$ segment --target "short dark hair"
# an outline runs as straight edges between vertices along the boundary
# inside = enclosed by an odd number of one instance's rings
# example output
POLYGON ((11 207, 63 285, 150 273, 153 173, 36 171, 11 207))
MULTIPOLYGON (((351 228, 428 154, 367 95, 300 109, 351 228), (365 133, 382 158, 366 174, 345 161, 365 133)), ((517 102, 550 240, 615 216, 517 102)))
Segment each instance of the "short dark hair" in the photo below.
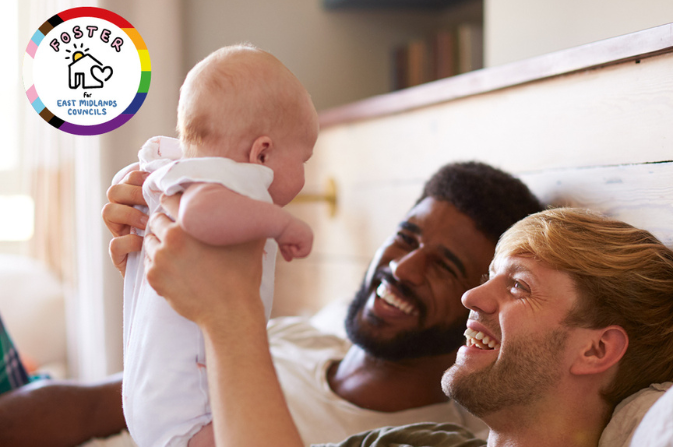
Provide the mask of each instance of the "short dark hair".
POLYGON ((484 163, 478 162, 449 163, 438 170, 425 185, 423 193, 417 203, 428 197, 452 203, 462 213, 468 216, 475 222, 476 228, 484 234, 495 243, 504 232, 515 223, 529 215, 540 211, 544 208, 539 201, 523 182, 509 174, 484 163))

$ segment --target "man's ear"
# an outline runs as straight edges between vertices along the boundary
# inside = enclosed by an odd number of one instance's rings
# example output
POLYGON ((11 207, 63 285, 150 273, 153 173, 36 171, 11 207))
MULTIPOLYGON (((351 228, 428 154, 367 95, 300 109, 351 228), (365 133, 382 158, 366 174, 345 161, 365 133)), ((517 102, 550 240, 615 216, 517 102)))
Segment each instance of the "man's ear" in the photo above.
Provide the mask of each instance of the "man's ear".
POLYGON ((589 330, 590 336, 577 357, 571 367, 571 373, 578 375, 592 374, 596 374, 604 372, 619 362, 626 351, 629 343, 628 336, 625 330, 619 326, 609 326, 602 329, 589 330))
POLYGON ((274 146, 273 141, 269 136, 261 136, 256 139, 253 143, 250 151, 249 158, 249 162, 252 163, 264 165, 268 162, 268 159, 272 150, 274 146))

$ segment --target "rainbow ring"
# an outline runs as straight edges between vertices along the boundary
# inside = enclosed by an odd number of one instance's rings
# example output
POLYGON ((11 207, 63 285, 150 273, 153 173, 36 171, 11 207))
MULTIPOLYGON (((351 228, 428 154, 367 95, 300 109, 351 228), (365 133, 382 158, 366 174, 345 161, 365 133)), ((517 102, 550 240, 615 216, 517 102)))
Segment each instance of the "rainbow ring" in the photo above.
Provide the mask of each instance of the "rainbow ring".
POLYGON ((138 31, 127 21, 122 17, 105 9, 93 7, 79 7, 63 11, 53 16, 39 27, 32 37, 26 49, 23 66, 23 78, 27 96, 33 108, 48 123, 59 130, 76 135, 99 135, 113 130, 125 124, 139 110, 147 95, 151 79, 151 64, 148 50, 144 41, 138 31), (131 103, 121 114, 106 122, 89 126, 70 123, 60 118, 46 108, 40 98, 33 81, 33 62, 39 46, 49 40, 44 38, 57 26, 69 20, 81 17, 92 17, 108 21, 121 29, 133 43, 137 51, 140 62, 141 72, 140 82, 135 96, 131 103))

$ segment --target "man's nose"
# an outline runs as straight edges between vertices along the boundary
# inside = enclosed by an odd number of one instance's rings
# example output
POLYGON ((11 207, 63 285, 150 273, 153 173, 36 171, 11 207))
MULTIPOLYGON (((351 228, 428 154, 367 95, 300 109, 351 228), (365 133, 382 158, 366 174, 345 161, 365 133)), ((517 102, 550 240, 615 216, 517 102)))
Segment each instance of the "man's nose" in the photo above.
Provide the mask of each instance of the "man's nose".
POLYGON ((492 314, 496 312, 498 308, 497 285, 496 279, 492 279, 483 284, 468 290, 462 296, 461 301, 466 308, 485 314, 492 314))
POLYGON ((426 258, 424 253, 418 249, 408 253, 402 257, 394 259, 389 264, 393 275, 397 280, 415 285, 420 285, 424 282, 426 258))

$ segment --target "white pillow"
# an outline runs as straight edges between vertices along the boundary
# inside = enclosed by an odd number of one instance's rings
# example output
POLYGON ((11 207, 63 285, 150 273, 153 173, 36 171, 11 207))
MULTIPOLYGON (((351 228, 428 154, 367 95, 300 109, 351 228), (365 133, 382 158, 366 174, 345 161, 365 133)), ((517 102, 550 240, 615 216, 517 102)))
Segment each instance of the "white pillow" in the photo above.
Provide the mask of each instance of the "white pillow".
MULTIPOLYGON (((604 431, 600 439, 598 447, 629 447, 632 438, 636 429, 650 408, 673 384, 672 382, 667 382, 660 384, 653 384, 626 398, 615 409, 611 419, 604 431)), ((633 444, 634 447, 649 446, 649 444, 633 444)))
POLYGON ((673 447, 673 387, 663 395, 649 410, 638 427, 634 435, 631 443, 631 447, 673 447))

